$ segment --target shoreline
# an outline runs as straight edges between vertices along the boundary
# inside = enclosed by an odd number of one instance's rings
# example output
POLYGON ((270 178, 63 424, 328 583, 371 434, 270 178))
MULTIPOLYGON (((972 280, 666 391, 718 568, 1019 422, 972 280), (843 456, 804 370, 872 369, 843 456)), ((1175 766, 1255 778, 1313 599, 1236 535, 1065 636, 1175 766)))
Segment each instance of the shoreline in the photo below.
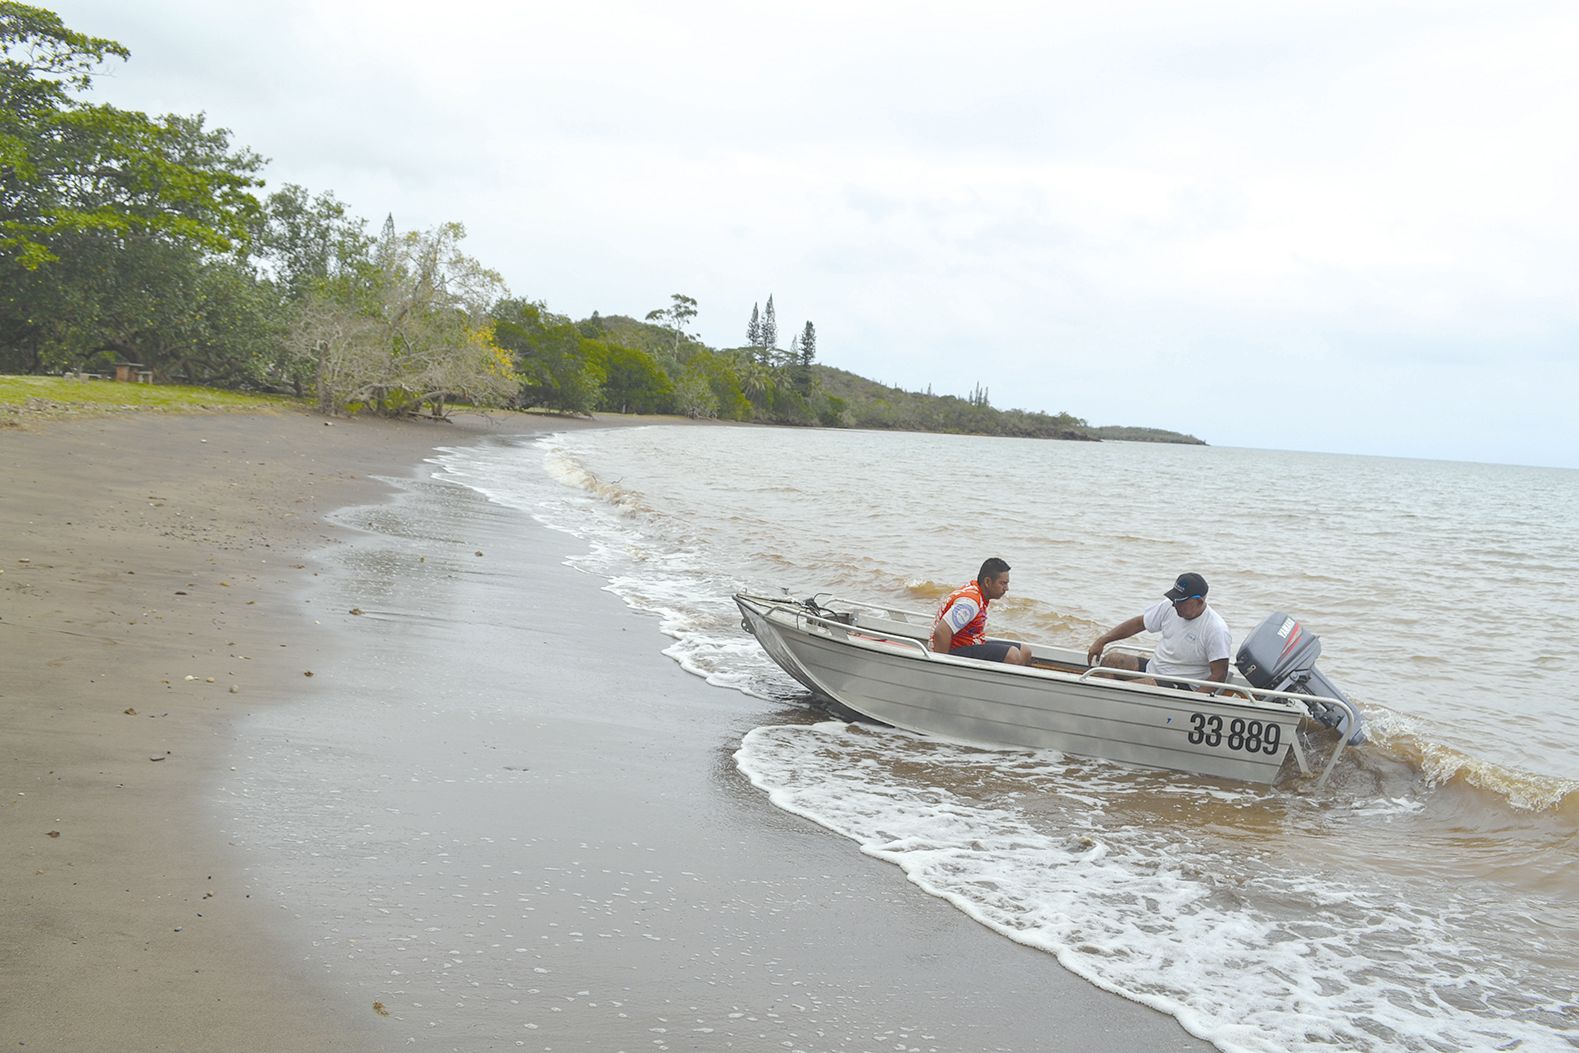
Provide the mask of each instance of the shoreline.
MULTIPOLYGON (((324 516, 353 505, 388 503, 394 489, 375 475, 414 477, 433 447, 532 430, 472 423, 459 428, 307 417, 226 415, 82 420, 0 435, 0 455, 14 483, 0 518, 0 630, 5 738, 0 747, 0 857, 6 861, 0 944, 0 1035, 34 1049, 91 1049, 113 1028, 117 1048, 387 1049, 410 1011, 398 995, 366 996, 368 970, 352 964, 331 980, 298 924, 280 922, 256 848, 219 834, 217 797, 243 721, 333 723, 335 712, 311 709, 367 667, 361 633, 391 631, 404 649, 422 626, 412 617, 317 625, 299 597, 343 584, 313 552, 332 557, 351 537, 324 516)), ((674 904, 699 920, 674 929, 668 954, 690 961, 717 949, 711 903, 729 901, 744 915, 731 936, 784 967, 747 999, 768 999, 781 984, 833 993, 870 983, 897 988, 843 1007, 848 1042, 804 1048, 893 1048, 863 1028, 890 1019, 913 1021, 934 1048, 972 1048, 965 1036, 995 1033, 1002 1048, 1040 1048, 1033 1036, 1078 1037, 1087 1048, 1204 1049, 1171 1019, 1095 989, 1040 954, 987 931, 826 831, 774 809, 727 761, 742 734, 767 713, 760 701, 707 685, 666 658, 657 625, 562 563, 573 541, 515 515, 488 542, 501 555, 467 588, 496 589, 503 578, 561 595, 576 634, 547 633, 554 658, 534 669, 534 733, 559 781, 511 789, 555 811, 574 800, 578 814, 544 822, 539 840, 560 850, 585 836, 589 814, 600 831, 657 831, 656 857, 670 870, 714 868, 707 886, 677 893, 674 904), (675 714, 699 732, 686 764, 671 767, 680 748, 662 740, 675 714), (637 717, 618 701, 633 697, 676 709, 637 717), (621 632, 621 652, 598 669, 601 641, 621 632), (716 828, 703 838, 687 828, 698 807, 716 828), (1024 1006, 1016 978, 1035 984, 1035 1006, 1024 1006)), ((622 982, 632 1003, 716 1000, 715 981, 674 974, 674 958, 556 947, 581 983, 622 982)), ((616 1048, 637 1037, 591 1011, 569 1013, 530 1035, 534 1047, 616 1048)), ((418 732, 391 726, 385 752, 432 750, 418 732)), ((541 432, 628 423, 545 419, 541 432)), ((514 625, 510 646, 537 647, 534 625, 514 625)), ((685 1048, 727 1048, 718 1037, 670 1038, 685 1048)), ((580 889, 590 893, 600 879, 582 873, 580 889)), ((334 911, 323 893, 307 910, 334 911)), ((398 852, 375 871, 402 868, 398 852)), ((494 1037, 457 1048, 494 1048, 494 1037)))
MULTIPOLYGON (((437 445, 505 431, 475 418, 454 428, 386 421, 335 421, 291 412, 275 414, 121 414, 36 422, 0 433, 8 491, 0 513, 0 848, 5 890, 0 899, 0 1034, 11 1049, 94 1049, 113 1026, 118 1049, 249 1048, 262 1028, 274 1050, 375 1049, 369 1025, 323 995, 240 878, 235 852, 215 835, 209 795, 237 723, 252 711, 285 703, 312 688, 305 672, 329 650, 290 599, 300 580, 315 573, 309 554, 344 537, 324 517, 349 501, 375 500, 390 488, 373 473, 406 469, 437 445), (305 1033, 291 1023, 302 1016, 314 1022, 305 1033)), ((576 425, 547 419, 542 430, 576 425)))

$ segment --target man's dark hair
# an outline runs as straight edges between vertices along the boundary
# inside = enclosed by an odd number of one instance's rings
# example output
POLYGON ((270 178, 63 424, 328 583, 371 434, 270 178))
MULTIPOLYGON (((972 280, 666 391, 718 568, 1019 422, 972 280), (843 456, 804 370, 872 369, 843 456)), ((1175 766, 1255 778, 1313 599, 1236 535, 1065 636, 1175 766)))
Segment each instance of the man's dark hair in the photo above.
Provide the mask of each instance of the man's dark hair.
POLYGON ((990 579, 994 579, 1012 568, 1002 559, 997 557, 990 557, 982 564, 976 580, 980 584, 990 579))

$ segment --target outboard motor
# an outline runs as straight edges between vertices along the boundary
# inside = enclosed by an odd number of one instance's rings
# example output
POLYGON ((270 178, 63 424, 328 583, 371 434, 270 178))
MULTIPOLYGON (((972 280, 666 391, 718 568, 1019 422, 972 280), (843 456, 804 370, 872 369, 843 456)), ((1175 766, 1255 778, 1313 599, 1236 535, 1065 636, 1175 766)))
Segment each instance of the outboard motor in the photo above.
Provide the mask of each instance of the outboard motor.
MULTIPOLYGON (((1237 653, 1235 665, 1251 686, 1263 689, 1301 693, 1350 702, 1348 697, 1314 668, 1321 649, 1319 637, 1305 629, 1299 621, 1284 613, 1273 613, 1247 636, 1237 653)), ((1356 706, 1352 729, 1349 712, 1339 706, 1307 701, 1306 706, 1315 720, 1348 736, 1348 745, 1358 745, 1365 741, 1366 735, 1356 706)))

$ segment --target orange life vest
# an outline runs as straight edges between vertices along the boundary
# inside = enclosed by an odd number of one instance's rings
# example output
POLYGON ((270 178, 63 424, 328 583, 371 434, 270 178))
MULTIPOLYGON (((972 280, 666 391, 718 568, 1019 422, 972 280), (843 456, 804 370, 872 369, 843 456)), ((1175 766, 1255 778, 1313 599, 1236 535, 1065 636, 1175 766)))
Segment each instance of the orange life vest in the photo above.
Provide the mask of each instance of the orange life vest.
POLYGON ((949 651, 985 642, 986 636, 987 610, 989 602, 983 594, 977 581, 972 580, 954 591, 945 599, 939 608, 934 627, 959 599, 967 598, 974 602, 978 608, 975 617, 962 629, 952 634, 949 651))

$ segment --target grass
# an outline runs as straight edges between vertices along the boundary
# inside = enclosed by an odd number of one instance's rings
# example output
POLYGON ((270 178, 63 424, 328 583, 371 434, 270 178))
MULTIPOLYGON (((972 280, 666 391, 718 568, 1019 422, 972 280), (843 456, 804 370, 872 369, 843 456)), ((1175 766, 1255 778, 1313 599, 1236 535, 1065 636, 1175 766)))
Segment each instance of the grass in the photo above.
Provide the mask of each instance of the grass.
POLYGON ((60 377, 0 375, 0 411, 9 411, 8 415, 25 417, 134 410, 189 412, 224 410, 271 410, 304 405, 306 401, 282 396, 258 395, 194 386, 121 383, 105 380, 82 380, 60 377))

